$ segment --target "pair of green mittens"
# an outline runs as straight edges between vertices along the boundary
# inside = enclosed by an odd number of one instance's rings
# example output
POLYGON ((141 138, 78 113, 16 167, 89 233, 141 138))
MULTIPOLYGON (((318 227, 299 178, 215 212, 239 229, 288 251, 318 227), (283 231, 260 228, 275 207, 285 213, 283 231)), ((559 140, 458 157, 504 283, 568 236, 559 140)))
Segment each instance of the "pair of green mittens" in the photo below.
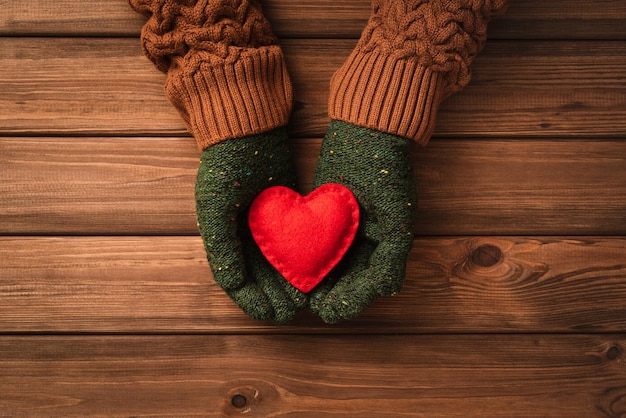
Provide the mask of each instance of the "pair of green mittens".
POLYGON ((248 220, 249 207, 257 195, 270 186, 295 187, 295 175, 287 145, 286 127, 293 102, 292 86, 282 51, 258 0, 242 1, 218 0, 128 0, 133 8, 149 18, 142 30, 142 47, 147 57, 166 75, 165 92, 203 151, 196 184, 197 215, 200 230, 216 283, 252 318, 289 322, 299 310, 308 307, 328 323, 357 317, 377 296, 393 294, 401 289, 412 240, 417 196, 408 148, 411 141, 426 145, 434 129, 437 110, 443 99, 460 90, 470 81, 470 64, 485 43, 487 21, 505 9, 506 0, 471 0, 460 2, 437 0, 372 0, 371 16, 354 50, 332 78, 328 106, 331 123, 323 143, 314 179, 314 188, 329 183, 340 183, 352 191, 361 210, 357 235, 340 263, 307 295, 293 287, 267 261, 252 236, 248 220))
POLYGON ((405 275, 406 261, 412 242, 417 197, 412 167, 408 149, 410 140, 339 121, 332 121, 323 143, 314 178, 314 188, 327 183, 338 183, 350 188, 359 203, 361 216, 357 236, 344 258, 319 285, 308 294, 304 294, 289 284, 264 257, 252 237, 248 223, 248 210, 253 199, 265 188, 280 185, 293 188, 296 184, 284 127, 262 134, 229 140, 212 146, 203 151, 196 184, 197 213, 199 226, 212 271, 216 281, 247 315, 257 319, 269 319, 279 323, 289 322, 299 310, 308 307, 328 323, 357 317, 377 296, 394 294, 400 290, 405 275))

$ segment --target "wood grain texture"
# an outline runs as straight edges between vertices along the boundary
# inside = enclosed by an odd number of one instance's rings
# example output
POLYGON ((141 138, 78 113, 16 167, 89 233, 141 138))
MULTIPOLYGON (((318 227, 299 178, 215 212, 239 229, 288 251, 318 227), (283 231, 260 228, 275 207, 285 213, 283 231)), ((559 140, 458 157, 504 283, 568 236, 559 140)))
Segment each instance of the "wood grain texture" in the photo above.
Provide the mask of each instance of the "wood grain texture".
MULTIPOLYGON (((576 41, 516 42, 493 41, 474 62, 474 79, 464 91, 443 103, 440 109, 435 136, 476 137, 569 137, 583 135, 598 137, 625 137, 626 131, 626 42, 610 42, 576 41)), ((138 39, 44 38, 0 38, 0 90, 6 93, 0 96, 0 134, 37 135, 187 135, 183 122, 165 96, 163 90, 164 78, 143 55, 138 39)), ((290 40, 283 43, 296 94, 296 105, 292 116, 291 131, 295 137, 321 137, 328 123, 326 106, 330 76, 348 56, 354 45, 354 40, 290 40)))
POLYGON ((470 237, 417 239, 410 257, 404 288, 398 296, 379 298, 359 319, 328 327, 312 314, 304 313, 291 325, 276 327, 271 323, 248 319, 213 281, 199 237, 5 237, 0 239, 0 333, 159 333, 218 332, 241 333, 255 332, 324 333, 433 333, 622 332, 626 327, 626 238, 470 237))
MULTIPOLYGON (((164 78, 142 54, 139 33, 145 18, 133 12, 125 0, 0 1, 0 327, 0 416, 23 417, 233 416, 458 417, 626 417, 626 2, 619 0, 511 0, 508 14, 490 23, 487 47, 475 60, 471 85, 442 105, 433 141, 426 149, 412 149, 420 195, 416 243, 409 259, 405 285, 400 295, 377 299, 359 319, 331 327, 306 311, 287 327, 250 319, 214 284, 195 222, 193 188, 199 152, 163 91, 164 78)), ((290 129, 301 192, 309 191, 322 136, 328 123, 326 105, 330 77, 350 53, 369 15, 369 0, 263 0, 265 10, 281 40, 297 95, 290 129)))
MULTIPOLYGON (((519 235, 593 234, 626 235, 626 141, 547 140, 541 141, 527 140, 511 141, 503 140, 433 140, 426 149, 414 148, 413 156, 419 193, 417 235, 519 235)), ((191 138, 100 137, 7 137, 0 140, 0 234, 41 234, 197 235, 193 189, 200 154, 191 138)), ((301 184, 300 192, 310 191, 321 139, 296 139, 291 144, 301 184)))
POLYGON ((0 406, 9 416, 109 416, 237 416, 244 415, 268 417, 300 416, 435 417, 619 417, 626 414, 626 339, 623 335, 557 336, 533 335, 508 336, 486 335, 434 336, 240 336, 235 336, 13 337, 0 337, 0 364, 3 374, 0 384, 0 406))
MULTIPOLYGON (((551 0, 511 0, 508 12, 491 23, 489 30, 490 39, 626 39, 626 33, 623 29, 623 21, 626 17, 626 5, 621 1, 599 0, 551 0)), ((43 36, 138 36, 144 19, 129 7, 126 0, 81 0, 79 4, 72 0, 57 0, 53 3, 43 0, 5 1, 0 19, 0 35, 43 36)), ((366 0, 326 0, 304 1, 282 0, 263 0, 263 6, 266 14, 278 36, 289 38, 357 38, 365 25, 370 11, 370 2, 366 0)))
POLYGON ((17 138, 0 140, 2 152, 0 156, 0 189, 5 198, 0 201, 2 215, 0 225, 10 234, 150 234, 197 234, 193 188, 200 154, 191 138, 170 139, 154 138, 65 138, 43 137, 39 138, 17 138))

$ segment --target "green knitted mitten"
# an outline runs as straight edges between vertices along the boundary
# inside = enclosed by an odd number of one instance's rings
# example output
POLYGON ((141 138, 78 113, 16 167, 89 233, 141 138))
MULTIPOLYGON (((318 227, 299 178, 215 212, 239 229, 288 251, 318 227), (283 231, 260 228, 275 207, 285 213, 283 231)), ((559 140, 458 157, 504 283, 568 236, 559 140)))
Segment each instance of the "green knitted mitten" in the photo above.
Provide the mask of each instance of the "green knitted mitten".
POLYGON ((196 181, 196 197, 197 219, 211 269, 215 280, 246 314, 256 319, 271 319, 278 323, 285 323, 292 319, 296 312, 306 306, 307 300, 306 295, 291 286, 267 261, 252 238, 248 225, 248 209, 255 196, 267 187, 280 185, 294 188, 295 176, 286 140, 286 128, 277 128, 266 133, 228 140, 214 145, 203 151, 196 181))
POLYGON ((411 159, 409 153, 409 139, 357 126, 344 122, 332 120, 323 143, 314 179, 314 188, 326 183, 340 183, 349 188, 358 200, 361 210, 361 218, 358 233, 352 246, 344 258, 330 274, 310 295, 310 309, 328 323, 336 323, 343 319, 356 318, 377 296, 392 295, 400 290, 404 280, 407 260, 412 244, 417 201, 417 195, 411 159))

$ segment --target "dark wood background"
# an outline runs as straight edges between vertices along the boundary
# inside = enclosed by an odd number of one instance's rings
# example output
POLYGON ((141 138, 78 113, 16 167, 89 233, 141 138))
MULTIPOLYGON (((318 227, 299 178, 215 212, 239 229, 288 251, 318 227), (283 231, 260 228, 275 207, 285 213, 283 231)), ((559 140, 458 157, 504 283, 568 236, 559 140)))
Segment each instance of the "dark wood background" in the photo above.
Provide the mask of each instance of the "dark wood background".
MULTIPOLYGON (((379 299, 358 320, 330 327, 306 312, 290 325, 280 326, 248 319, 213 282, 195 223, 193 188, 200 152, 162 91, 164 78, 142 54, 138 35, 144 20, 122 0, 27 0, 2 2, 0 20, 0 416, 268 416, 579 417, 626 417, 626 1, 513 0, 507 15, 490 24, 490 41, 475 63, 472 84, 442 105, 435 135, 427 148, 414 147, 416 178, 420 193, 419 218, 405 286, 399 296, 379 299)), ((290 130, 303 193, 309 190, 317 153, 327 124, 326 103, 330 76, 348 55, 369 15, 368 0, 267 0, 265 9, 284 47, 297 98, 290 130)))

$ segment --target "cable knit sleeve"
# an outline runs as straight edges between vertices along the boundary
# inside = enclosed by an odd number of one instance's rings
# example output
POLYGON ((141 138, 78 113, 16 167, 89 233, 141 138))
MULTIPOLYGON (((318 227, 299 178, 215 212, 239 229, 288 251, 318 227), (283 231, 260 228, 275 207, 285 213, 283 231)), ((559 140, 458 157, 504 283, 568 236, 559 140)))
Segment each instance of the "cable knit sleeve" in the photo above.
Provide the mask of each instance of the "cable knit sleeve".
POLYGON ((144 53, 159 70, 167 74, 165 89, 169 99, 179 111, 187 126, 202 148, 227 139, 260 133, 286 124, 291 110, 292 98, 292 86, 285 66, 283 54, 258 2, 250 0, 130 0, 131 6, 138 12, 148 16, 141 35, 144 53))
POLYGON ((474 58, 483 47, 486 41, 488 21, 505 10, 506 0, 373 0, 371 17, 356 47, 347 61, 332 78, 329 107, 330 117, 413 139, 423 144, 427 142, 433 130, 437 108, 442 100, 461 89, 469 82, 471 75, 470 67, 474 58))

